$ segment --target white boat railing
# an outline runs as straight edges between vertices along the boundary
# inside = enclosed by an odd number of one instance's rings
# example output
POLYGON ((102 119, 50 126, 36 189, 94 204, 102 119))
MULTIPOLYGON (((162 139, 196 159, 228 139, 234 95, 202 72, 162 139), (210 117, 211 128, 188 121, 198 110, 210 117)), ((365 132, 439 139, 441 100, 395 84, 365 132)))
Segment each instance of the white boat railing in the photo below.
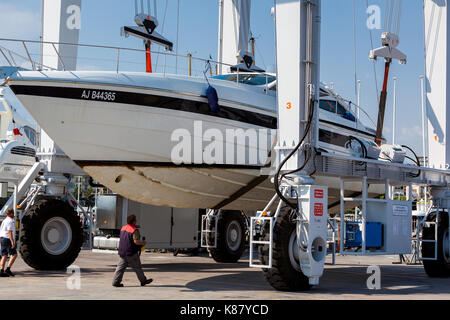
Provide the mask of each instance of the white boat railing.
MULTIPOLYGON (((65 60, 74 59, 69 56, 63 56, 58 49, 64 46, 76 46, 78 51, 77 60, 77 71, 97 71, 134 72, 143 72, 146 68, 145 58, 148 51, 141 49, 112 46, 41 41, 0 38, 0 65, 8 64, 13 67, 35 70, 56 70, 55 68, 47 66, 42 62, 42 55, 45 50, 45 58, 58 59, 64 71, 66 67, 65 60), (48 53, 48 48, 53 49, 54 55, 48 53), (47 45, 47 50, 42 49, 47 45)), ((181 55, 165 51, 154 50, 150 51, 152 59, 152 68, 154 73, 182 75, 210 78, 217 75, 222 66, 228 69, 236 68, 236 82, 238 86, 244 79, 246 72, 233 65, 219 62, 212 59, 206 59, 195 57, 190 53, 181 55)), ((326 86, 329 91, 338 99, 349 103, 361 111, 358 120, 363 124, 362 114, 375 129, 376 124, 364 109, 338 95, 330 88, 326 86)), ((252 72, 265 75, 265 93, 268 94, 274 84, 268 80, 271 75, 265 72, 252 72)), ((358 116, 355 111, 354 117, 358 116)))
MULTIPOLYGON (((50 57, 57 58, 61 65, 64 71, 66 67, 65 61, 74 57, 63 56, 58 48, 65 46, 76 46, 78 51, 77 62, 77 71, 84 71, 100 70, 105 71, 114 71, 118 73, 122 71, 141 71, 145 70, 145 58, 148 51, 140 49, 111 46, 40 41, 12 39, 0 38, 0 65, 3 59, 9 66, 34 70, 56 70, 55 68, 47 66, 42 62, 43 48, 44 45, 53 49, 54 53, 53 55, 48 54, 48 50, 45 50, 45 58, 50 57)), ((235 66, 210 59, 204 59, 195 57, 190 53, 183 55, 176 54, 166 51, 150 51, 152 60, 152 71, 164 74, 180 74, 203 77, 203 76, 212 77, 219 74, 219 67, 223 66, 230 68, 235 66), (185 61, 179 64, 179 60, 185 61), (208 70, 205 66, 209 66, 208 70)), ((241 69, 237 65, 237 72, 236 83, 239 85, 242 75, 246 71, 241 69)), ((266 75, 266 93, 270 89, 268 80, 270 75, 263 72, 258 73, 266 75)))

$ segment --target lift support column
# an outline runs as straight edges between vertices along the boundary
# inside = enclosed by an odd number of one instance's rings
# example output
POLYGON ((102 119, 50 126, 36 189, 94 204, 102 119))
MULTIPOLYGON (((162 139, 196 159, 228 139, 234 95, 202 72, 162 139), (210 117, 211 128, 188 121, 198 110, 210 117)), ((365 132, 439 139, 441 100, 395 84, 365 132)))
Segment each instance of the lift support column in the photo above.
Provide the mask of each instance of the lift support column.
POLYGON ((450 162, 450 150, 449 139, 450 115, 449 109, 450 89, 450 80, 448 77, 450 74, 450 32, 449 7, 444 0, 424 0, 424 12, 426 63, 426 77, 425 81, 426 99, 426 126, 428 149, 425 155, 429 157, 428 162, 429 166, 439 169, 448 169, 450 162))
POLYGON ((308 149, 311 153, 317 144, 318 126, 319 73, 320 69, 320 24, 321 4, 320 0, 275 0, 276 28, 277 72, 277 97, 279 120, 279 143, 276 149, 279 163, 282 167, 281 172, 289 175, 289 180, 281 179, 280 185, 289 200, 297 203, 297 209, 293 209, 297 214, 297 229, 296 227, 300 271, 308 278, 311 285, 317 285, 322 274, 326 251, 327 211, 327 187, 311 186, 313 179, 301 169, 307 160, 303 151, 308 149), (283 166, 283 162, 288 156, 289 160, 283 166))
MULTIPOLYGON (((276 45, 277 67, 277 98, 279 118, 279 154, 282 159, 297 145, 303 134, 309 112, 310 100, 319 98, 320 44, 320 0, 309 1, 301 0, 276 0, 275 14, 276 18, 276 45)), ((303 162, 300 151, 290 159, 282 169, 288 170, 297 169, 303 162)), ((306 141, 315 145, 317 133, 317 114, 316 114, 312 132, 306 141)))

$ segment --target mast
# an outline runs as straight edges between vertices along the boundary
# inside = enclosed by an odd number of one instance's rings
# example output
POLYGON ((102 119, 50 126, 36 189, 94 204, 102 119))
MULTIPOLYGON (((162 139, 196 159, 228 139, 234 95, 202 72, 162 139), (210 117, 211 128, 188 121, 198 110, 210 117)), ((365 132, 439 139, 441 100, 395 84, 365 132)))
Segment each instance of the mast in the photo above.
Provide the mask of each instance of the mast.
MULTIPOLYGON (((219 0, 219 17, 218 36, 218 62, 221 63, 223 62, 223 24, 224 4, 224 0, 219 0)), ((217 72, 218 74, 222 74, 222 66, 221 68, 220 64, 217 72)))
MULTIPOLYGON (((239 52, 247 52, 250 36, 250 18, 251 0, 219 0, 219 18, 218 41, 218 62, 233 65, 240 63, 239 52)), ((229 67, 224 67, 219 64, 219 74, 229 72, 229 67)))

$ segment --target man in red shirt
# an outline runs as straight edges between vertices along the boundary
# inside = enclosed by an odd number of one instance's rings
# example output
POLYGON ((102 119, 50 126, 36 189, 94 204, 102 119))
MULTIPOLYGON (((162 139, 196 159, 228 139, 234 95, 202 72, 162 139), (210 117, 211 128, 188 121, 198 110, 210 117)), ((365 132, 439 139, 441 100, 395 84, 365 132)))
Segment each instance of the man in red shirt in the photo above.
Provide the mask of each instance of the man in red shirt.
POLYGON ((127 267, 130 266, 135 272, 142 286, 151 283, 154 279, 147 279, 142 270, 139 254, 141 247, 145 245, 145 241, 141 241, 139 231, 136 226, 137 219, 135 215, 131 215, 127 217, 127 225, 121 228, 118 252, 120 260, 115 271, 114 277, 112 285, 115 287, 123 287, 122 281, 123 275, 127 267))

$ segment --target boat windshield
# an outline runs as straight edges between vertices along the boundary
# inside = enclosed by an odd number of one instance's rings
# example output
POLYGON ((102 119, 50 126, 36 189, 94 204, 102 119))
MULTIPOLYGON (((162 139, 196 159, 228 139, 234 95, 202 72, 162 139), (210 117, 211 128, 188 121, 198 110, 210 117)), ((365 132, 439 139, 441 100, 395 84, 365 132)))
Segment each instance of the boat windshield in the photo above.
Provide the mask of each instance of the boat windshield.
POLYGON ((356 122, 356 117, 343 106, 339 103, 338 102, 333 100, 321 99, 319 105, 320 109, 336 114, 336 113, 342 117, 353 122, 356 122))
MULTIPOLYGON (((274 81, 275 81, 277 77, 263 74, 239 74, 239 83, 258 86, 263 85, 269 84, 274 81)), ((237 80, 237 74, 228 74, 224 75, 218 75, 213 77, 213 79, 224 80, 236 82, 237 80)))

